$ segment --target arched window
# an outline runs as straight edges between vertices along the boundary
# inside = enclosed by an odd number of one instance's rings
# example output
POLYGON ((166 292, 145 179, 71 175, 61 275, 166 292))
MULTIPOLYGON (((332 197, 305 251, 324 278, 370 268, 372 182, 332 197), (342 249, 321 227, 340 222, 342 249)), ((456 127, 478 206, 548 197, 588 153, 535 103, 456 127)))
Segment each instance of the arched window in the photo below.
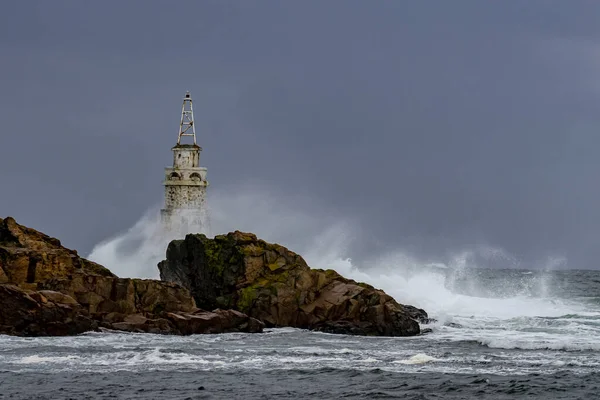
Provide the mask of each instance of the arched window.
POLYGON ((201 177, 198 173, 195 172, 190 175, 190 179, 194 181, 201 181, 202 178, 201 177))
POLYGON ((169 177, 170 180, 180 180, 181 178, 181 176, 176 172, 172 172, 169 177))

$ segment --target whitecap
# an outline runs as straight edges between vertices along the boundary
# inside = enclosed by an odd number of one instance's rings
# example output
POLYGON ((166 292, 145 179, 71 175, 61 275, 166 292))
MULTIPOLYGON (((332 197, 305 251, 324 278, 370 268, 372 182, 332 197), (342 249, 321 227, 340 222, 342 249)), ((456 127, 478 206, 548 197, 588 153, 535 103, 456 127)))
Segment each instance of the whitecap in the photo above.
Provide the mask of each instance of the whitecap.
POLYGON ((439 360, 435 358, 424 353, 419 353, 407 359, 394 361, 396 363, 405 364, 407 365, 422 364, 434 361, 439 361, 439 360))

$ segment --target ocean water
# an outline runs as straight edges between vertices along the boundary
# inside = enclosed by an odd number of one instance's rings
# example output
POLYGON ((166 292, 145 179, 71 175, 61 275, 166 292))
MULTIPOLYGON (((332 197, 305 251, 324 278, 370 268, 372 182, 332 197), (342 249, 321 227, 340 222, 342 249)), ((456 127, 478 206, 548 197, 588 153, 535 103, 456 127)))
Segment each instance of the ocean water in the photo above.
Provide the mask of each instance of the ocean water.
MULTIPOLYGON (((479 246, 461 249, 443 259, 421 260, 399 249, 356 262, 346 257, 354 243, 361 242, 361 227, 330 212, 319 212, 317 205, 271 194, 267 187, 223 188, 209 192, 212 234, 239 230, 256 233, 262 239, 284 245, 302 255, 311 267, 336 269, 341 275, 379 287, 401 302, 424 308, 437 321, 425 327, 432 333, 410 338, 361 337, 327 334, 287 328, 271 329, 261 334, 198 335, 186 337, 102 332, 64 338, 24 338, 0 336, 0 399, 366 399, 389 398, 412 399, 587 399, 600 398, 600 272, 563 270, 569 263, 560 257, 545 259, 523 271, 521 262, 497 247, 479 246), (479 269, 486 264, 511 268, 479 269)), ((185 232, 163 232, 156 210, 151 210, 127 231, 97 245, 87 258, 103 264, 122 277, 158 278, 157 263, 164 258, 167 243, 185 232)), ((195 231, 210 234, 201 225, 195 231)))
POLYGON ((287 328, 271 329, 262 334, 195 335, 186 337, 106 332, 61 338, 28 338, 0 336, 0 399, 265 399, 306 398, 497 399, 530 398, 559 399, 591 399, 600 397, 600 271, 530 271, 511 269, 485 269, 425 267, 416 270, 404 269, 402 273, 365 273, 338 265, 340 271, 381 287, 401 301, 425 308, 437 322, 430 324, 431 333, 411 338, 363 337, 327 334, 287 328))

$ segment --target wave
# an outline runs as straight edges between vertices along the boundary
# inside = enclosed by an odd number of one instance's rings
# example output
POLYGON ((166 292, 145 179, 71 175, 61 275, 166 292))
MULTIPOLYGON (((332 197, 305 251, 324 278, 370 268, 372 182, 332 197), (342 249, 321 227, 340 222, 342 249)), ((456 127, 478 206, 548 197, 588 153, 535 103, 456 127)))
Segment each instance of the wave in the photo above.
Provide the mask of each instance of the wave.
POLYGON ((589 351, 596 351, 600 350, 600 342, 594 341, 590 341, 589 337, 581 338, 574 338, 567 335, 563 335, 559 337, 549 338, 540 338, 522 337, 518 339, 508 334, 507 337, 499 338, 487 338, 477 341, 479 344, 489 348, 501 349, 540 350, 558 350, 574 352, 589 351))
POLYGON ((583 342, 583 337, 567 335, 549 340, 536 338, 534 334, 514 331, 472 330, 449 328, 440 330, 440 334, 409 338, 362 337, 327 334, 296 329, 270 329, 265 335, 249 334, 195 335, 185 337, 145 334, 97 333, 65 338, 21 338, 14 340, 10 337, 0 336, 0 345, 11 350, 0 354, 0 371, 31 372, 67 372, 72 371, 98 373, 122 371, 148 372, 153 371, 217 371, 238 373, 250 370, 270 371, 293 370, 314 371, 320 368, 354 371, 380 370, 397 372, 488 373, 508 374, 551 373, 567 369, 575 371, 598 370, 597 345, 583 342), (494 351, 485 348, 507 350, 494 351), (557 354, 556 350, 566 350, 557 354), (19 346, 26 342, 28 346, 19 346))
POLYGON ((423 353, 419 353, 407 359, 403 360, 393 361, 396 363, 405 364, 407 365, 422 364, 434 361, 440 361, 434 357, 428 355, 423 353))
MULTIPOLYGON (((548 281, 529 271, 520 271, 514 276, 508 271, 504 280, 500 279, 503 274, 496 274, 494 278, 483 283, 474 274, 478 259, 506 260, 507 265, 513 266, 518 264, 515 258, 498 248, 483 246, 458 250, 445 259, 422 260, 401 249, 383 254, 375 254, 358 264, 347 256, 348 250, 359 236, 360 230, 352 220, 318 215, 306 200, 284 199, 271 193, 267 188, 211 190, 208 199, 212 230, 217 234, 234 230, 251 231, 267 241, 277 242, 304 256, 310 266, 316 268, 333 269, 347 277, 370 284, 385 291, 401 302, 421 307, 443 323, 462 317, 475 318, 484 323, 489 319, 508 319, 518 317, 558 317, 568 314, 580 314, 588 310, 590 302, 576 302, 554 298, 548 281)), ((184 232, 166 233, 161 231, 157 207, 147 213, 129 230, 95 246, 88 258, 106 266, 122 277, 158 278, 157 263, 164 258, 166 246, 170 240, 184 237, 184 232)), ((548 261, 553 266, 563 263, 563 259, 555 258, 548 261)))

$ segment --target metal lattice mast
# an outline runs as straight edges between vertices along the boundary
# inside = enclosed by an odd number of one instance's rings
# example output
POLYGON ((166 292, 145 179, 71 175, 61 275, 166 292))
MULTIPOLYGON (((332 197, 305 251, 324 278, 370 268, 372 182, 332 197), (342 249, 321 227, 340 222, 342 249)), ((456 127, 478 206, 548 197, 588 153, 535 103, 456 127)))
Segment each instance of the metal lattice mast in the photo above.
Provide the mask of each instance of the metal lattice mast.
POLYGON ((193 144, 196 145, 196 141, 194 121, 192 99, 189 91, 187 91, 183 100, 182 111, 180 126, 177 144, 179 145, 183 136, 191 136, 193 139, 193 144))

